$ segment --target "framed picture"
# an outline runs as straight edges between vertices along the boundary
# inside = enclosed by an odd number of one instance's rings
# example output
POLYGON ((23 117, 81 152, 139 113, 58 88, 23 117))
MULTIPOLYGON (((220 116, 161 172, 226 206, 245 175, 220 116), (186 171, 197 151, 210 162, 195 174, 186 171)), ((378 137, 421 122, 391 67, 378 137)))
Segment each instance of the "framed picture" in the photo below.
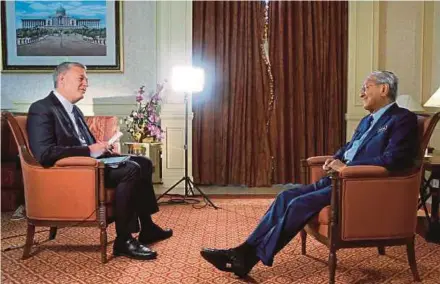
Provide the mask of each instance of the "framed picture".
POLYGON ((88 70, 99 72, 123 72, 122 21, 122 1, 104 1, 38 1, 16 0, 14 1, 1 1, 2 55, 2 72, 50 72, 60 63, 66 61, 75 61, 86 65, 88 70))

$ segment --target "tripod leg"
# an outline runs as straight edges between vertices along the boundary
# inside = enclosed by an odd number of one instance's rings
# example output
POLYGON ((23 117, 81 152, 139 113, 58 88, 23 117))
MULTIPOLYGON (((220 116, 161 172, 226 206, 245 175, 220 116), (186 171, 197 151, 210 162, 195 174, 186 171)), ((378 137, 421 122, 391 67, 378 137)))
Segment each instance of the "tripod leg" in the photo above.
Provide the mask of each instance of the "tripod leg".
POLYGON ((193 186, 192 187, 196 189, 210 205, 216 209, 220 208, 218 207, 209 199, 207 195, 205 195, 203 191, 194 184, 191 180, 191 179, 188 178, 189 183, 193 186))
POLYGON ((190 194, 187 195, 194 196, 195 196, 194 189, 193 191, 193 186, 192 186, 190 178, 188 176, 187 180, 188 178, 188 190, 190 194))
POLYGON ((159 196, 156 200, 157 202, 160 199, 173 189, 180 183, 183 181, 185 181, 185 177, 183 177, 171 187, 165 192, 159 196))

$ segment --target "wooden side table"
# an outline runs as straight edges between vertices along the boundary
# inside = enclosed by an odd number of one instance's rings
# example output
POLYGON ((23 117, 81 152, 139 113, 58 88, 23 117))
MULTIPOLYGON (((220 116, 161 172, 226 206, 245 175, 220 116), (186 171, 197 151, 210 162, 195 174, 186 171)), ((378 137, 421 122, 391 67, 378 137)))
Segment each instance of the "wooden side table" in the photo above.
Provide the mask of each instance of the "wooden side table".
POLYGON ((123 143, 128 147, 128 154, 137 155, 141 155, 147 157, 152 161, 153 167, 152 182, 156 184, 162 183, 162 161, 161 157, 162 151, 162 143, 158 142, 147 143, 131 142, 127 142, 123 143))
POLYGON ((434 157, 425 158, 424 165, 424 172, 431 172, 427 180, 425 180, 421 188, 420 197, 420 204, 418 208, 423 207, 428 221, 429 226, 428 231, 426 235, 426 240, 433 242, 440 243, 440 236, 439 209, 440 179, 440 156, 432 156, 434 157), (426 201, 430 197, 432 198, 431 205, 431 214, 429 215, 426 205, 426 201))

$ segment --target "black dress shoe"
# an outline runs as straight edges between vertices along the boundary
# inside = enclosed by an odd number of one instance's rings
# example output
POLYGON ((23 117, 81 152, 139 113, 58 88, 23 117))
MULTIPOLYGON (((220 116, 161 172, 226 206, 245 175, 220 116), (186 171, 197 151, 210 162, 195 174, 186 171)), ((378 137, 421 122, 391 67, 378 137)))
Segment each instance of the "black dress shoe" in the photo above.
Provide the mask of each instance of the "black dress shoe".
POLYGON ((138 241, 143 244, 149 244, 163 240, 170 238, 173 234, 173 233, 172 229, 163 229, 156 225, 153 229, 147 230, 148 231, 142 230, 140 234, 139 233, 138 241))
POLYGON ((256 255, 249 254, 245 254, 235 249, 221 250, 205 248, 201 250, 201 254, 203 258, 212 264, 218 269, 224 271, 231 272, 243 279, 251 270, 259 260, 256 255))
POLYGON ((114 256, 126 256, 130 258, 145 260, 155 259, 157 257, 157 253, 149 248, 140 243, 134 238, 130 238, 124 241, 116 239, 113 248, 113 252, 114 256))

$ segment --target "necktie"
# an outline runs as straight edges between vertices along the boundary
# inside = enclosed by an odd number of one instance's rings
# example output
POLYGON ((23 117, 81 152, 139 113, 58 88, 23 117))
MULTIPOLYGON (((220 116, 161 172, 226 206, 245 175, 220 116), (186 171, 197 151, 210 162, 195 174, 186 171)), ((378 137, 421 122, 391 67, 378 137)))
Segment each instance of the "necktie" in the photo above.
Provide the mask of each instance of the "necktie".
POLYGON ((373 116, 371 115, 369 115, 366 121, 365 125, 361 131, 361 135, 360 136, 364 135, 368 130, 370 128, 373 121, 373 116))
POLYGON ((73 108, 72 112, 75 118, 75 121, 77 125, 80 136, 82 136, 83 140, 85 141, 87 145, 91 145, 94 144, 94 141, 89 132, 84 122, 81 117, 78 107, 74 105, 73 108))

